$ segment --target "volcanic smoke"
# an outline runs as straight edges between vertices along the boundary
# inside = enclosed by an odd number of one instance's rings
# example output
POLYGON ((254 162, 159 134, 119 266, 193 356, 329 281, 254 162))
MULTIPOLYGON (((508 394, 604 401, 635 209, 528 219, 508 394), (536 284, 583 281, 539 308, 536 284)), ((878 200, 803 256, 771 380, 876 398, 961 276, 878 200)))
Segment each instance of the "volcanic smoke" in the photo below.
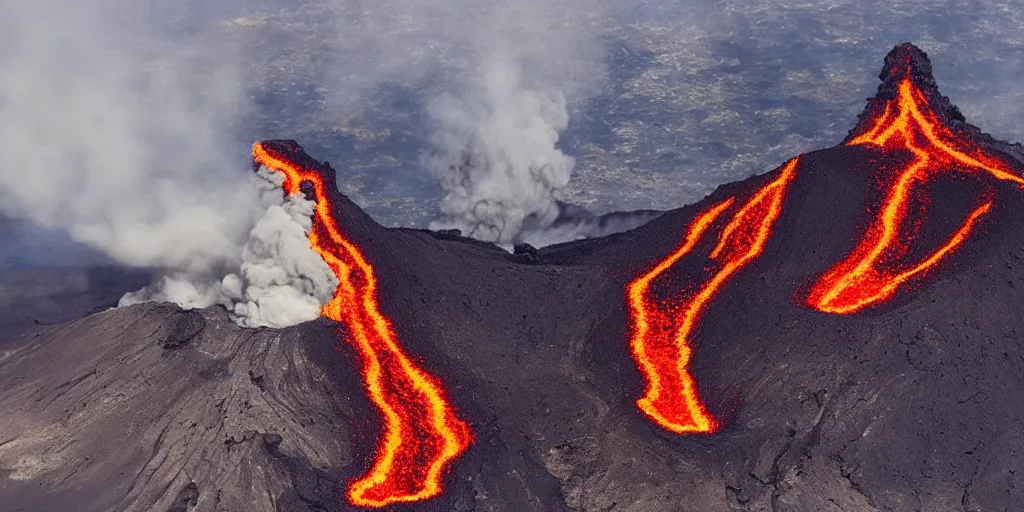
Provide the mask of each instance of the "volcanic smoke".
POLYGON ((322 309, 323 316, 344 324, 349 336, 341 335, 356 347, 362 360, 362 372, 369 397, 381 413, 384 425, 374 464, 365 475, 350 484, 347 497, 354 506, 382 507, 397 503, 423 500, 440 494, 442 472, 468 448, 472 438, 469 425, 457 417, 439 381, 415 364, 401 347, 390 321, 379 310, 375 272, 357 246, 345 237, 332 214, 331 194, 321 174, 292 156, 298 152, 281 142, 268 141, 254 144, 253 157, 260 164, 285 176, 282 187, 288 196, 301 196, 303 185, 309 186, 316 205, 308 241, 338 277, 339 283, 333 297, 322 309))
POLYGON ((547 225, 559 215, 554 194, 568 184, 576 160, 556 148, 560 133, 567 128, 569 117, 565 96, 555 90, 531 89, 522 83, 522 65, 514 58, 506 56, 490 58, 482 64, 479 78, 459 97, 448 95, 438 97, 429 105, 428 114, 438 126, 430 138, 434 149, 422 159, 424 164, 438 179, 445 192, 441 205, 442 218, 430 224, 431 229, 459 229, 467 236, 504 245, 512 244, 528 222, 547 225))
POLYGON ((218 279, 218 274, 168 271, 157 281, 143 289, 125 294, 118 304, 124 306, 148 301, 171 302, 185 309, 202 308, 218 304, 225 307, 236 324, 246 327, 285 327, 319 318, 322 305, 330 301, 338 284, 337 278, 321 257, 311 249, 307 236, 311 229, 311 218, 316 204, 300 195, 289 195, 282 200, 280 192, 283 177, 278 173, 260 169, 257 173, 259 185, 259 201, 253 201, 267 209, 250 229, 248 239, 239 251, 240 260, 231 272, 218 279))
POLYGON ((518 243, 528 243, 537 247, 569 241, 603 236, 635 228, 657 217, 661 212, 643 211, 596 215, 579 206, 565 203, 558 198, 569 183, 576 161, 557 146, 569 123, 569 102, 565 89, 570 89, 561 64, 552 67, 558 72, 537 70, 537 61, 550 59, 548 46, 523 55, 522 38, 506 36, 505 51, 485 50, 476 72, 458 94, 446 94, 435 97, 428 104, 427 113, 432 125, 430 148, 421 159, 423 166, 436 177, 445 194, 440 204, 441 217, 430 224, 431 230, 457 229, 467 236, 509 248, 518 243))

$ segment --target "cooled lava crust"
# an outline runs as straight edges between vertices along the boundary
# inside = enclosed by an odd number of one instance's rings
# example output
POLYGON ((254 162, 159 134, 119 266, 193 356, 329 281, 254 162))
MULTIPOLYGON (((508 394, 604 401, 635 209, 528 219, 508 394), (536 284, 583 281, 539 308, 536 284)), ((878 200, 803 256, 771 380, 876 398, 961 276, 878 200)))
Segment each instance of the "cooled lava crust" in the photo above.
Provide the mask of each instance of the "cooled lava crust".
MULTIPOLYGON (((1024 195, 1017 183, 973 171, 938 173, 926 186, 927 214, 913 224, 913 243, 889 263, 897 270, 926 258, 948 241, 983 200, 992 204, 959 245, 883 299, 847 315, 820 311, 807 303, 815 282, 856 250, 885 196, 887 178, 913 156, 856 143, 800 155, 790 177, 786 167, 721 187, 702 201, 670 212, 634 231, 517 254, 446 233, 380 227, 334 187, 327 187, 334 220, 375 269, 381 313, 389 319, 405 351, 443 386, 447 398, 473 431, 473 441, 444 474, 440 495, 388 510, 629 511, 806 510, 1012 510, 1024 501, 1024 333, 1024 195), (638 331, 626 290, 684 245, 697 220, 726 203, 702 236, 649 284, 650 301, 671 312, 684 308, 729 264, 712 256, 729 233, 761 232, 724 227, 773 183, 785 183, 761 249, 732 271, 718 283, 686 338, 692 353, 684 369, 694 380, 701 406, 714 421, 711 433, 676 433, 637 407, 649 386, 630 343, 638 331)), ((383 421, 365 391, 358 352, 345 339, 343 324, 326 319, 283 330, 245 330, 230 324, 222 310, 179 313, 172 306, 147 304, 96 314, 20 341, 0 357, 0 457, 0 502, 29 510, 217 510, 347 510, 346 489, 374 464, 383 421)), ((902 44, 887 57, 881 85, 848 141, 860 134, 898 90, 894 76, 908 76, 956 138, 1024 176, 1013 145, 994 141, 969 124, 937 90, 924 52, 902 44)), ((292 141, 264 141, 271 146, 335 182, 335 170, 310 158, 292 141)), ((748 236, 719 254, 745 257, 748 236)))

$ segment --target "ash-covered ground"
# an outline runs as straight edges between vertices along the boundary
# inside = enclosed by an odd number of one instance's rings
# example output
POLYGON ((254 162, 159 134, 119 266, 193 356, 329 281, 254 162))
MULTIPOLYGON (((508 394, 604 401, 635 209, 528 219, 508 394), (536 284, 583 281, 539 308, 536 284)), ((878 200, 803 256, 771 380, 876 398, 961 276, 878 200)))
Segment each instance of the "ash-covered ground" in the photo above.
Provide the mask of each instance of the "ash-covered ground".
MULTIPOLYGON (((662 431, 635 410, 643 384, 626 345, 628 327, 625 284, 677 246, 695 214, 731 195, 748 193, 771 180, 779 170, 720 187, 708 197, 626 233, 544 248, 532 254, 510 254, 490 244, 421 230, 384 228, 340 192, 331 198, 339 224, 377 270, 381 306, 407 350, 440 379, 476 435, 472 446, 447 475, 442 497, 394 510, 563 510, 600 511, 825 510, 1012 510, 1020 503, 1024 368, 1024 319, 1018 314, 1024 288, 1024 195, 1012 184, 941 178, 933 185, 925 243, 939 243, 984 192, 993 199, 993 209, 981 226, 939 268, 879 306, 849 317, 819 313, 794 300, 800 290, 851 250, 865 221, 880 159, 866 147, 835 147, 803 155, 763 254, 723 286, 695 331, 695 355, 690 365, 705 401, 724 427, 713 435, 680 436, 662 431)), ((172 305, 144 304, 102 312, 45 329, 22 322, 6 328, 0 354, 0 502, 17 510, 345 510, 340 485, 365 471, 375 445, 380 421, 363 391, 353 349, 337 344, 336 326, 323 319, 284 329, 241 329, 219 308, 183 313, 172 305)), ((685 260, 669 270, 669 281, 684 285, 702 276, 702 260, 685 260)), ((103 290, 90 288, 83 303, 103 304, 103 290)), ((946 119, 960 135, 973 136, 969 125, 946 119)))

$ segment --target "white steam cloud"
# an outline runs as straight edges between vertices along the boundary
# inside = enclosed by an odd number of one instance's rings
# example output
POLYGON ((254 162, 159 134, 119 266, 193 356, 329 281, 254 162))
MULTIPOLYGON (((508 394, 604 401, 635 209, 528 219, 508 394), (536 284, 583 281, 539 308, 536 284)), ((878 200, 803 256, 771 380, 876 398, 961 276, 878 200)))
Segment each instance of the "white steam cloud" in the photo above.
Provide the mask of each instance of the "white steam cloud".
MULTIPOLYGON (((253 327, 264 326, 281 327, 315 319, 320 315, 321 306, 331 300, 338 286, 338 280, 332 270, 318 254, 311 249, 307 236, 311 230, 315 203, 298 193, 286 198, 283 204, 271 206, 252 230, 242 253, 243 262, 238 274, 230 274, 222 280, 223 294, 222 303, 240 324, 253 327)), ((279 187, 284 177, 261 168, 261 176, 265 176, 279 187)))
POLYGON ((119 304, 123 306, 148 301, 173 302, 187 308, 207 307, 217 303, 224 306, 237 324, 248 327, 284 327, 319 318, 321 306, 331 300, 338 285, 337 277, 326 263, 311 247, 307 236, 311 230, 315 202, 297 194, 282 199, 280 186, 283 182, 283 175, 260 167, 258 175, 264 180, 261 203, 271 203, 251 230, 247 241, 242 249, 238 269, 219 280, 208 278, 197 279, 197 275, 185 273, 170 273, 149 287, 126 295, 119 304))
MULTIPOLYGON (((239 12, 230 0, 159 5, 121 0, 74 1, 40 0, 5 4, 0 22, 0 138, 5 146, 0 163, 0 215, 25 219, 98 249, 122 264, 157 269, 161 277, 149 287, 124 297, 123 305, 145 300, 172 301, 188 309, 223 304, 240 325, 282 326, 316 318, 338 283, 308 242, 310 203, 302 197, 284 198, 268 174, 246 173, 248 141, 238 135, 239 123, 251 100, 240 63, 250 62, 243 47, 198 13, 239 12)), ((600 6, 595 0, 499 2, 468 0, 392 0, 378 4, 313 1, 339 16, 339 70, 337 78, 339 97, 359 97, 352 92, 392 81, 420 84, 439 78, 427 91, 431 148, 422 161, 446 189, 437 227, 456 227, 475 237, 507 245, 558 224, 557 239, 576 238, 600 225, 576 214, 568 224, 566 210, 556 199, 572 175, 574 160, 557 147, 574 105, 599 88, 605 77, 596 27, 600 6), (364 65, 345 66, 347 58, 364 65)))
POLYGON ((41 2, 16 2, 6 7, 0 33, 0 93, 5 99, 0 110, 0 140, 4 140, 4 155, 0 162, 0 206, 6 214, 25 217, 45 227, 64 229, 73 239, 99 247, 123 263, 206 271, 237 258, 237 248, 252 218, 258 215, 254 182, 246 176, 221 172, 232 167, 220 145, 227 131, 218 118, 231 110, 238 93, 230 65, 210 69, 202 56, 187 51, 156 63, 144 55, 159 48, 133 49, 130 31, 120 40, 101 9, 45 0, 41 2))
POLYGON ((376 83, 398 84, 425 93, 428 145, 421 159, 422 166, 437 179, 443 190, 439 218, 430 224, 431 229, 459 229, 464 235, 507 246, 526 241, 543 244, 603 235, 623 226, 635 226, 637 222, 599 222, 596 217, 576 207, 567 213, 559 199, 572 175, 576 161, 558 145, 574 108, 605 86, 604 48, 600 41, 610 3, 593 0, 524 0, 512 3, 483 0, 392 0, 375 4, 338 3, 335 13, 339 23, 337 47, 339 93, 335 102, 347 110, 359 110, 352 103, 352 89, 371 90, 376 83), (553 226, 569 213, 574 221, 553 226))
POLYGON ((555 147, 560 134, 567 128, 569 116, 564 95, 558 90, 537 90, 523 87, 520 63, 496 57, 484 63, 480 74, 463 96, 444 95, 434 100, 427 111, 437 127, 430 138, 434 148, 423 160, 425 166, 436 175, 446 194, 441 203, 443 218, 431 224, 432 229, 459 229, 468 236, 505 245, 513 243, 527 222, 545 224, 557 218, 556 192, 567 186, 575 161, 555 147))
POLYGON ((572 102, 582 102, 604 83, 603 53, 596 27, 587 22, 587 16, 603 11, 598 4, 585 1, 564 2, 523 2, 514 7, 494 6, 487 21, 472 20, 485 28, 465 29, 474 36, 469 46, 475 50, 475 67, 462 72, 453 92, 438 94, 427 103, 427 116, 430 122, 429 148, 420 161, 438 180, 445 193, 440 205, 441 217, 430 224, 431 229, 459 229, 464 235, 508 247, 519 242, 543 245, 603 235, 638 226, 651 218, 648 214, 633 216, 623 222, 607 222, 580 208, 560 202, 560 192, 569 184, 576 161, 559 147, 559 139, 568 127, 572 102))
POLYGON ((282 326, 316 317, 331 280, 322 272, 326 267, 305 241, 309 205, 293 197, 283 204, 280 191, 243 169, 245 147, 231 136, 244 96, 233 50, 220 41, 220 52, 208 52, 204 33, 190 34, 189 43, 162 36, 161 13, 147 13, 134 2, 107 0, 85 3, 53 0, 5 4, 0 25, 0 134, 4 147, 0 165, 0 213, 66 232, 72 239, 96 247, 123 264, 164 270, 164 277, 151 288, 124 298, 126 303, 144 299, 170 300, 184 307, 228 306, 240 324, 282 326))

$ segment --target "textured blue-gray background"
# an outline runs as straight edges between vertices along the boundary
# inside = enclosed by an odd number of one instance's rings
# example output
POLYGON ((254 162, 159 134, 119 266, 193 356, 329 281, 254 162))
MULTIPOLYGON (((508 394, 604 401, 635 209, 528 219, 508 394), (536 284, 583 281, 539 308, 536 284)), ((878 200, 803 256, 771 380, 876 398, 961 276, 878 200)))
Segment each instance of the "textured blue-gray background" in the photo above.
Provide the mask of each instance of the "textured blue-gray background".
MULTIPOLYGON (((570 97, 571 120, 559 146, 578 161, 564 199, 598 212, 647 208, 669 209, 698 200, 717 185, 770 170, 797 153, 837 144, 852 125, 866 98, 874 93, 882 58, 894 44, 910 40, 930 54, 940 86, 972 123, 1003 140, 1023 140, 1024 16, 1017 1, 698 1, 626 2, 591 10, 589 2, 553 2, 536 15, 559 17, 551 27, 565 27, 568 41, 595 46, 602 67, 587 84, 585 65, 571 80, 588 86, 570 97)), ((473 17, 462 12, 478 4, 461 0, 359 2, 268 0, 257 2, 146 3, 149 14, 183 42, 208 41, 210 53, 222 45, 237 53, 248 96, 229 148, 242 161, 252 139, 297 138, 315 158, 329 160, 339 171, 340 188, 384 225, 423 227, 435 216, 442 191, 419 163, 430 131, 423 103, 438 92, 455 91, 475 52, 464 43, 477 35, 459 34, 467 25, 447 21, 473 17)), ((0 260, 62 261, 68 253, 58 234, 43 237, 7 221, 0 223, 0 260)), ((559 52, 552 48, 553 55, 593 59, 593 51, 559 52)), ((88 254, 77 252, 75 259, 88 260, 88 254)))
MULTIPOLYGON (((573 103, 571 124, 562 141, 564 150, 578 160, 566 198, 599 212, 645 208, 668 209, 697 200, 715 186, 766 171, 799 152, 836 145, 852 126, 867 97, 874 93, 882 59, 894 44, 910 40, 930 54, 940 87, 974 124, 1004 140, 1024 140, 1021 122, 1024 111, 1024 16, 1017 2, 837 1, 642 2, 617 13, 600 34, 608 76, 599 93, 573 103)), ((389 225, 424 226, 435 213, 441 191, 419 165, 418 156, 426 141, 421 115, 423 97, 415 83, 384 83, 365 97, 363 112, 349 118, 326 106, 334 83, 293 83, 287 75, 317 75, 315 48, 305 47, 303 61, 269 81, 262 91, 260 119, 252 125, 254 136, 296 137, 317 157, 331 160, 344 174, 341 187, 380 221, 389 225)), ((251 28, 297 44, 302 29, 273 29, 297 18, 292 10, 262 20, 251 28)), ((283 58, 269 51, 262 55, 269 60, 283 58)), ((287 45, 276 48, 288 58, 287 45)))

